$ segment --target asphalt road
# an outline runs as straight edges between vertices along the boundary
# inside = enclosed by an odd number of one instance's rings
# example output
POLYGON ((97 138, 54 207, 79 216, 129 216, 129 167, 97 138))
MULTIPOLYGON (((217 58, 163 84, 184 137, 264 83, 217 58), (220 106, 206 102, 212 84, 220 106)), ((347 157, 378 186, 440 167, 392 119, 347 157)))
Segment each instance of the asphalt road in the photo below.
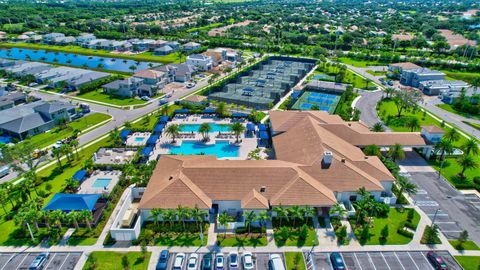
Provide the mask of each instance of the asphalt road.
POLYGON ((377 114, 376 107, 378 102, 381 100, 383 93, 382 91, 376 91, 372 92, 366 92, 362 93, 360 98, 355 105, 361 112, 360 116, 360 120, 365 124, 370 127, 379 122, 381 122, 377 114))

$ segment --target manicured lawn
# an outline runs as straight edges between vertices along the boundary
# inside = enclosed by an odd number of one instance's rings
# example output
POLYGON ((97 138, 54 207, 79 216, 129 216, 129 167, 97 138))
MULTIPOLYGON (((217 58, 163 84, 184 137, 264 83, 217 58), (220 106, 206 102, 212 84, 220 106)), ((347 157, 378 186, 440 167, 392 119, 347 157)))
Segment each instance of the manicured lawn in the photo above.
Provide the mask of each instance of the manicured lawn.
POLYGON ((480 267, 480 256, 455 256, 455 258, 460 264, 463 268, 465 270, 478 270, 480 267))
POLYGON ((144 270, 148 269, 148 264, 151 256, 151 252, 146 253, 144 258, 142 252, 115 252, 95 251, 90 254, 86 263, 83 269, 108 270, 122 270, 126 269, 133 270, 144 270), (125 268, 122 264, 122 256, 126 256, 128 263, 128 268, 125 268), (95 263, 95 267, 91 266, 95 263))
POLYGON ((367 70, 366 72, 374 76, 383 76, 387 74, 387 72, 385 71, 379 71, 367 70))
POLYGON ((303 254, 300 252, 284 252, 286 264, 286 270, 306 270, 306 267, 303 254))
POLYGON ((463 121, 464 123, 478 130, 480 130, 480 124, 473 123, 471 122, 463 121))
MULTIPOLYGON (((408 244, 412 239, 396 232, 407 220, 408 212, 406 208, 402 213, 401 209, 395 208, 390 208, 389 212, 388 217, 374 217, 370 225, 369 231, 370 237, 365 243, 367 245, 377 245, 381 244, 394 245, 408 244), (384 240, 380 239, 381 233, 385 226, 388 226, 388 237, 384 240)), ((418 225, 420 219, 420 215, 415 211, 412 223, 415 227, 418 225)), ((361 229, 355 229, 356 238, 360 238, 361 234, 361 229)))
POLYGON ((480 75, 479 73, 471 72, 455 71, 449 70, 440 70, 444 73, 449 77, 455 80, 461 80, 470 83, 472 83, 474 79, 480 77, 480 75))
POLYGON ((249 234, 235 235, 227 235, 226 239, 225 237, 224 239, 224 234, 219 234, 217 237, 217 241, 220 246, 227 247, 242 247, 251 246, 255 247, 260 246, 266 246, 268 243, 267 239, 265 234, 255 234, 247 235, 249 234))
POLYGON ((134 243, 139 243, 146 242, 147 245, 164 246, 205 246, 208 242, 208 233, 209 223, 203 223, 202 231, 204 236, 203 239, 203 244, 200 235, 200 230, 197 223, 191 222, 185 222, 185 224, 178 222, 174 222, 173 224, 167 223, 163 224, 159 222, 156 226, 153 222, 148 221, 143 224, 139 238, 134 243))
POLYGON ((36 135, 30 138, 30 141, 39 149, 50 145, 54 143, 59 140, 72 136, 75 130, 82 131, 86 129, 104 121, 111 118, 109 115, 100 113, 91 113, 81 118, 71 122, 67 124, 67 127, 65 128, 56 127, 48 132, 36 135))
POLYGON ((77 97, 86 99, 94 101, 107 103, 120 106, 127 106, 132 105, 145 104, 146 102, 140 99, 134 98, 127 98, 115 97, 105 93, 103 91, 99 89, 99 90, 89 92, 82 94, 77 95, 77 97))
POLYGON ((98 238, 85 238, 71 237, 68 241, 68 243, 66 244, 73 246, 89 246, 93 245, 97 242, 98 238))
POLYGON ((204 30, 209 30, 216 27, 222 26, 222 23, 214 23, 204 26, 191 28, 187 30, 187 34, 188 33, 204 30))
POLYGON ((437 106, 447 111, 467 118, 471 118, 480 119, 480 115, 474 115, 459 111, 454 108, 449 104, 438 104, 437 106))
MULTIPOLYGON (((350 70, 348 68, 345 72, 345 76, 341 82, 341 83, 352 84, 354 88, 356 88, 365 89, 367 85, 365 79, 357 75, 350 70)), ((320 74, 324 73, 328 75, 333 76, 339 73, 340 69, 338 67, 331 65, 320 65, 316 71, 314 71, 318 74, 320 74)), ((373 86, 373 82, 368 84, 369 87, 373 86)))
POLYGON ((312 246, 313 244, 318 245, 318 240, 316 236, 315 228, 308 228, 306 237, 304 240, 301 236, 301 229, 299 228, 294 229, 290 228, 288 235, 282 235, 282 232, 278 229, 274 229, 274 237, 276 245, 280 247, 283 246, 295 246, 299 247, 306 246, 312 246))
POLYGON ((163 56, 156 56, 149 52, 142 53, 134 55, 120 54, 114 54, 109 51, 105 50, 98 50, 90 49, 72 45, 68 46, 59 46, 31 43, 13 43, 1 42, 0 47, 5 47, 9 48, 12 47, 33 49, 54 51, 72 53, 95 56, 128 59, 139 61, 157 62, 166 64, 167 63, 180 63, 184 61, 184 57, 179 57, 176 53, 171 55, 163 56))
MULTIPOLYGON (((463 250, 480 250, 480 246, 479 248, 476 243, 470 240, 468 240, 462 244, 463 248, 463 250)), ((450 244, 455 248, 459 250, 462 250, 458 248, 459 242, 458 240, 449 240, 450 244)))
POLYGON ((351 65, 356 67, 360 67, 364 68, 368 66, 376 66, 387 65, 386 63, 382 63, 375 61, 373 61, 359 60, 347 57, 341 57, 336 60, 338 61, 345 64, 351 65))

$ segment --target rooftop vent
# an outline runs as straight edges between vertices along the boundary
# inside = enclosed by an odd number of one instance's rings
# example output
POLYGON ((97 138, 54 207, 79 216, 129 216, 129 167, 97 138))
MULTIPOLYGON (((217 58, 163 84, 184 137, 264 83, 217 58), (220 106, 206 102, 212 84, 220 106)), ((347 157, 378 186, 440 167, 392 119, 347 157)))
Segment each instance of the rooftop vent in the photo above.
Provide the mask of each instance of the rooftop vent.
POLYGON ((173 176, 171 176, 170 175, 169 180, 173 180, 173 176))
POLYGON ((367 160, 368 158, 368 156, 365 156, 364 159, 367 160))
POLYGON ((345 163, 346 161, 345 157, 344 159, 343 157, 341 160, 342 163, 345 163))
POLYGON ((332 163, 333 159, 333 153, 329 151, 324 151, 323 156, 322 163, 322 167, 325 168, 329 168, 332 163))
POLYGON ((260 189, 261 194, 262 193, 266 192, 266 186, 262 186, 260 189))

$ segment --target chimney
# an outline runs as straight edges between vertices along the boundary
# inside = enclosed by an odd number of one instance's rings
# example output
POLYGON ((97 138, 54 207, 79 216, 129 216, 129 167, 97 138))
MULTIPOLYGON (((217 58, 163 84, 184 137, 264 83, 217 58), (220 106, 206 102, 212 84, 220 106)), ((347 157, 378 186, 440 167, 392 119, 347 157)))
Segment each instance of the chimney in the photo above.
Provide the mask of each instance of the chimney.
POLYGON ((329 168, 333 161, 333 153, 329 151, 324 151, 323 155, 322 164, 322 168, 329 168))

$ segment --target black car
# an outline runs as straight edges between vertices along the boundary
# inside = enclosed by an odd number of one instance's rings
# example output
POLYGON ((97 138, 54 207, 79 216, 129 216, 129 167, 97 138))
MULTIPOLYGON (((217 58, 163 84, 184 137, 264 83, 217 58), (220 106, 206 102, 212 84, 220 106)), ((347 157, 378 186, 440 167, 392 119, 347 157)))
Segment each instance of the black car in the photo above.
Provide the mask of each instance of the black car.
POLYGON ((212 270, 213 268, 213 257, 211 253, 204 255, 202 261, 201 266, 201 270, 212 270))
POLYGON ((168 261, 169 255, 169 251, 167 250, 162 250, 160 254, 158 262, 156 268, 156 270, 166 270, 167 268, 168 261))
POLYGON ((342 270, 346 269, 342 256, 337 252, 333 252, 332 254, 331 252, 330 259, 334 270, 342 270))

